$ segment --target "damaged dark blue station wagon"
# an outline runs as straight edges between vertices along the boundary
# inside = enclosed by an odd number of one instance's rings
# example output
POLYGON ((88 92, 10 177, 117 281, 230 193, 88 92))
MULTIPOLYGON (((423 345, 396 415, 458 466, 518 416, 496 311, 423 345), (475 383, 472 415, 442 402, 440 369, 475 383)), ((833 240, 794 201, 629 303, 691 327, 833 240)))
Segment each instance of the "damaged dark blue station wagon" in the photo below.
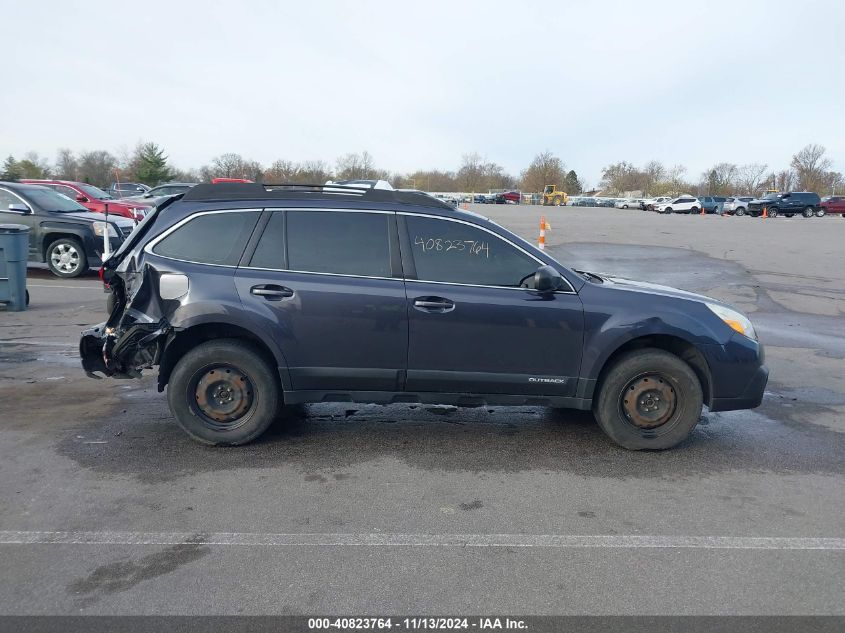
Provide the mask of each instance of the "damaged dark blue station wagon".
POLYGON ((107 322, 84 332, 79 349, 87 374, 132 378, 157 365, 159 391, 166 390, 175 421, 194 439, 211 444, 238 445, 260 436, 284 405, 309 402, 432 403, 462 405, 535 405, 592 410, 601 428, 617 443, 629 449, 664 449, 683 441, 697 424, 704 404, 713 412, 759 406, 768 376, 753 326, 743 314, 718 301, 675 289, 569 269, 504 228, 476 214, 460 211, 425 194, 361 187, 234 183, 197 186, 150 212, 103 269, 114 294, 114 306, 107 322))

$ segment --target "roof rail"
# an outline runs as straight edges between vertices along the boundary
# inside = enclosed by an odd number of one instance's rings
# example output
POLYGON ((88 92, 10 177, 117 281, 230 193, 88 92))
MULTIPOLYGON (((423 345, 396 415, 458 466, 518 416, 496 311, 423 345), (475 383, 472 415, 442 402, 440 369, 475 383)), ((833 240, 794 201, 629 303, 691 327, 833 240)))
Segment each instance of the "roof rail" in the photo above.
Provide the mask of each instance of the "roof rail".
POLYGON ((378 189, 367 186, 360 186, 336 184, 272 183, 242 183, 226 182, 217 184, 200 184, 193 187, 184 194, 182 200, 187 201, 211 201, 244 200, 338 198, 357 199, 375 202, 389 202, 438 207, 454 210, 453 206, 421 192, 405 192, 394 190, 378 189))

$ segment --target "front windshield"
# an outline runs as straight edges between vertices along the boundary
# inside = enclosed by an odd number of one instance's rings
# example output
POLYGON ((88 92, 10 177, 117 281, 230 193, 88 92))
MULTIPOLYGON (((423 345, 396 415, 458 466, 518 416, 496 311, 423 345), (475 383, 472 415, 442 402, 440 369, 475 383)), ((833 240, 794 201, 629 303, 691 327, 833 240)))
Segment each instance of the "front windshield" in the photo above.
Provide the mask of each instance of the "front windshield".
POLYGON ((767 193, 764 197, 764 199, 775 199, 779 198, 782 194, 771 192, 773 193, 767 193))
POLYGON ((84 184, 78 186, 82 189, 88 197, 101 200, 107 200, 112 199, 112 196, 100 189, 96 187, 91 185, 84 184))
POLYGON ((29 199, 39 207, 47 211, 63 213, 80 212, 87 212, 87 209, 75 201, 61 194, 46 188, 35 189, 27 190, 25 194, 29 199))

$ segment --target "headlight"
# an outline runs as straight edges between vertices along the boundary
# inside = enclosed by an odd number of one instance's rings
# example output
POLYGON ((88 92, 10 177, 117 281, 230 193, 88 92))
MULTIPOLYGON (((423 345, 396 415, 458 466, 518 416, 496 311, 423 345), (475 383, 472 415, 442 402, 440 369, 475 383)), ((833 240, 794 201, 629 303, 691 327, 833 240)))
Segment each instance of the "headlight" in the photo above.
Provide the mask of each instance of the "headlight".
POLYGON ((94 234, 102 238, 106 232, 109 237, 118 237, 117 232, 112 224, 105 222, 97 221, 93 223, 94 234))
POLYGON ((751 321, 744 315, 737 311, 722 305, 710 303, 704 303, 708 308, 734 330, 754 340, 757 340, 757 336, 751 321))

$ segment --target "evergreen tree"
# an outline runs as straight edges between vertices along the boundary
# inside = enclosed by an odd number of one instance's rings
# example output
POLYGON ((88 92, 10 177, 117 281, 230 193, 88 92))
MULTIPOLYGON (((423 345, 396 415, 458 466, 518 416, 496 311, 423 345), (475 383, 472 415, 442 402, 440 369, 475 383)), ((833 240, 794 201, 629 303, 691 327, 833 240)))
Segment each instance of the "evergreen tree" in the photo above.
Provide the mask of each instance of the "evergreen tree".
POLYGON ((2 173, 0 176, 4 180, 16 180, 22 177, 22 174, 18 163, 11 154, 10 154, 4 163, 2 173))
POLYGON ((140 145, 137 150, 135 172, 138 179, 142 182, 152 186, 162 183, 171 179, 171 171, 167 164, 167 159, 162 148, 156 144, 151 142, 140 145))
POLYGON ((582 193, 582 185, 575 171, 571 169, 566 175, 564 186, 564 190, 570 195, 576 195, 582 193))

